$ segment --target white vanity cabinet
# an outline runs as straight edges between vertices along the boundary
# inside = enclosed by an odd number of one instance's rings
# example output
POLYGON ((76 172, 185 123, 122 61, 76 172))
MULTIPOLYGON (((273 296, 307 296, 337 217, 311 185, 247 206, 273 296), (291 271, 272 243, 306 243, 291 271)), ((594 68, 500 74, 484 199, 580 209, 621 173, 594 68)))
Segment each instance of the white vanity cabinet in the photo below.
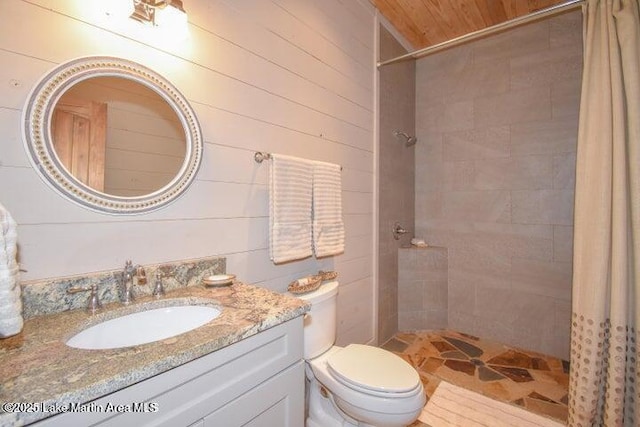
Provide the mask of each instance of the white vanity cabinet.
POLYGON ((291 320, 180 366, 95 400, 84 407, 95 411, 64 413, 45 419, 35 424, 42 427, 55 426, 88 426, 92 425, 109 426, 167 426, 230 427, 237 426, 274 427, 299 427, 304 425, 304 377, 302 315, 291 320), (128 405, 132 408, 142 409, 145 405, 151 412, 99 412, 108 409, 113 409, 118 405, 128 405))

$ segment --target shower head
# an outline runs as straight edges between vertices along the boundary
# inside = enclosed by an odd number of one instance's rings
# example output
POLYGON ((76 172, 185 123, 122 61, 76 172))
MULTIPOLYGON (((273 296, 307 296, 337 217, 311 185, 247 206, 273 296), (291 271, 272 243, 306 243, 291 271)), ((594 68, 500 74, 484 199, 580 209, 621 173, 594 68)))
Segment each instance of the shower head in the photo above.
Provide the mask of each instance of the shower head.
POLYGON ((397 131, 393 131, 394 136, 399 139, 401 138, 405 141, 405 146, 408 147, 415 145, 417 141, 417 139, 415 136, 411 136, 404 132, 395 130, 397 131))

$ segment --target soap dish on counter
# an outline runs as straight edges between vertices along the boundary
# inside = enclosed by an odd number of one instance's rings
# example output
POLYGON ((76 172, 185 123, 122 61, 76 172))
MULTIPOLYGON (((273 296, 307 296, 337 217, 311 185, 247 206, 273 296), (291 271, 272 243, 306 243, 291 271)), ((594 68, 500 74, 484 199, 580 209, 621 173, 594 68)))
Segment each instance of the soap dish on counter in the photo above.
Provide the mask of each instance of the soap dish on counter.
POLYGON ((217 286, 228 286, 232 284, 236 276, 232 274, 221 274, 217 275, 205 276, 202 280, 203 285, 212 287, 217 286))
POLYGON ((290 283, 288 287, 288 291, 294 294, 301 294, 311 292, 317 290, 320 286, 322 282, 322 277, 318 275, 314 275, 312 276, 307 276, 290 283))

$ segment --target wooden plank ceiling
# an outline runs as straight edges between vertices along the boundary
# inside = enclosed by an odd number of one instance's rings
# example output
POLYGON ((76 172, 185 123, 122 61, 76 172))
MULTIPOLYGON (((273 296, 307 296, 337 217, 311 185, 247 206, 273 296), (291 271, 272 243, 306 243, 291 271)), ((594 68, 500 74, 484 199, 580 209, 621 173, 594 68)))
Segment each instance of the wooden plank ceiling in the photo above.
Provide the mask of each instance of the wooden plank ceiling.
POLYGON ((437 44, 532 12, 565 2, 567 0, 370 0, 377 8, 412 45, 415 49, 419 49, 437 44))

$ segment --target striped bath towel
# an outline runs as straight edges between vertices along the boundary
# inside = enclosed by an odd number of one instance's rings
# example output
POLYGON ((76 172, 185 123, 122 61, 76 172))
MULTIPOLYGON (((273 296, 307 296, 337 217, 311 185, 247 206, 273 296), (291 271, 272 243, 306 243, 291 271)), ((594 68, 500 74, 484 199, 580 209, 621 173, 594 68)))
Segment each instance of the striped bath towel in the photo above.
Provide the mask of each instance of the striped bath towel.
POLYGON ((276 264, 305 258, 312 255, 312 223, 311 219, 313 162, 308 160, 282 155, 271 155, 272 162, 270 170, 269 191, 270 231, 270 258, 276 264))
POLYGON ((316 258, 339 254, 344 252, 344 243, 345 233, 342 215, 342 190, 340 165, 315 161, 313 169, 313 248, 316 258))

